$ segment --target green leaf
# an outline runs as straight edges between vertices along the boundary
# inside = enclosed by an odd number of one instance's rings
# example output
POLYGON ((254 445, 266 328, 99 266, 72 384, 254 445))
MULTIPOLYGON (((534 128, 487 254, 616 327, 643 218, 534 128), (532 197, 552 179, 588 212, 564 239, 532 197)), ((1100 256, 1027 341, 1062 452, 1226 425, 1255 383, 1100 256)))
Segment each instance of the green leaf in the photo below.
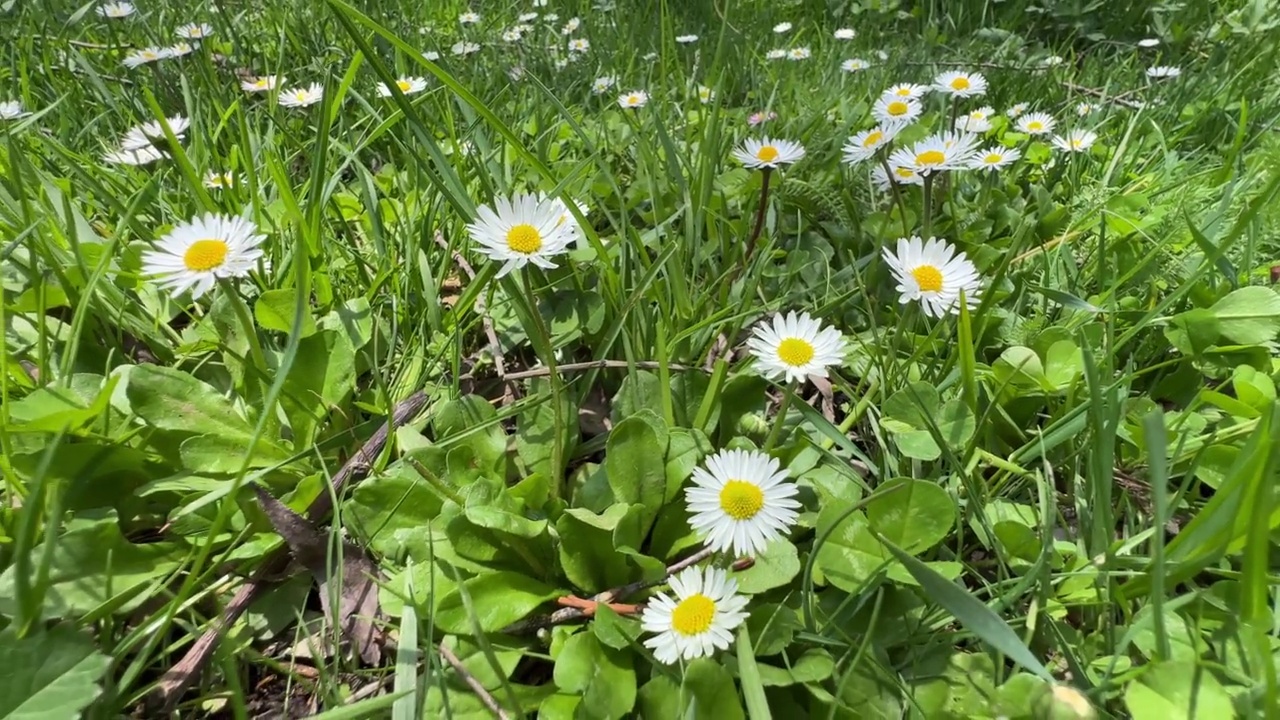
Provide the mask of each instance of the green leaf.
POLYGON ((763 685, 771 687, 780 687, 813 682, 821 682, 831 677, 836 663, 828 651, 820 649, 809 649, 788 667, 781 667, 765 664, 759 665, 760 677, 763 685))
POLYGON ((645 410, 649 411, 658 417, 662 416, 661 394, 665 392, 657 375, 645 370, 638 370, 627 375, 612 400, 610 416, 615 426, 645 410))
POLYGON ((562 440, 566 457, 572 453, 580 439, 577 409, 569 392, 561 393, 561 417, 565 420, 560 428, 556 426, 555 400, 545 379, 536 379, 530 383, 529 398, 541 401, 531 402, 517 417, 516 451, 519 457, 528 467, 529 472, 552 476, 564 468, 553 470, 550 463, 554 440, 558 433, 562 440))
POLYGON ((732 575, 733 579, 737 582, 739 592, 746 594, 756 594, 787 585, 800 572, 801 566, 796 547, 785 538, 778 538, 768 544, 764 551, 756 556, 752 567, 732 575))
POLYGON ((616 550, 613 540, 613 533, 632 506, 620 502, 611 506, 601 515, 582 508, 569 508, 557 519, 556 528, 560 541, 558 548, 560 563, 566 577, 575 587, 596 592, 624 584, 631 579, 630 566, 625 555, 616 550))
POLYGON ((1243 345, 1259 345, 1271 341, 1280 330, 1280 296, 1269 287, 1249 286, 1229 293, 1210 308, 1218 321, 1221 334, 1235 343, 1243 345))
POLYGON ((490 473, 500 475, 504 467, 508 443, 508 439, 498 419, 496 411, 490 403, 479 395, 468 395, 443 403, 437 410, 433 419, 436 438, 443 444, 454 444, 459 442, 471 448, 478 466, 490 473), (461 441, 451 439, 461 435, 466 435, 461 441))
POLYGON ((1191 720, 1195 718, 1232 718, 1236 716, 1230 696, 1210 671, 1190 661, 1159 663, 1151 666, 1135 681, 1129 683, 1125 688, 1124 703, 1133 720, 1191 720))
POLYGON ((578 632, 567 640, 556 658, 553 676, 555 683, 561 690, 581 694, 583 699, 579 711, 588 717, 612 720, 623 717, 632 709, 636 699, 636 677, 632 662, 633 655, 630 651, 618 650, 605 646, 591 632, 578 632))
MULTIPOLYGON (((159 584, 168 573, 180 564, 186 553, 170 543, 133 544, 124 538, 113 514, 101 519, 73 521, 56 541, 50 560, 47 593, 44 598, 43 612, 46 617, 77 617, 106 606, 123 613, 144 598, 136 597, 148 584, 159 584)), ((13 615, 16 611, 16 565, 10 565, 0 577, 0 614, 13 615)), ((46 548, 43 544, 33 550, 33 557, 40 557, 46 548)))
POLYGON ((761 677, 761 667, 756 663, 748 627, 744 624, 739 626, 736 636, 736 660, 740 682, 746 703, 748 716, 753 720, 767 720, 772 718, 764 691, 764 683, 761 677))
POLYGON ((332 408, 341 407, 354 391, 356 378, 355 351, 344 333, 328 330, 300 340, 297 354, 288 374, 282 395, 282 403, 286 409, 297 445, 309 445, 314 440, 317 428, 332 408))
POLYGON ((465 580, 460 588, 454 588, 443 598, 433 619, 436 625, 448 634, 473 635, 472 611, 481 632, 495 632, 525 617, 542 604, 558 596, 557 591, 550 586, 516 572, 496 571, 465 580), (466 606, 464 593, 470 597, 471 613, 466 606))
POLYGON ((948 493, 937 485, 929 481, 906 479, 895 479, 884 484, 878 494, 869 500, 866 509, 867 519, 872 529, 912 554, 918 554, 932 547, 948 535, 954 527, 956 516, 955 505, 948 493))
POLYGON ((612 430, 607 441, 604 468, 608 482, 617 501, 643 506, 641 525, 645 533, 664 504, 666 493, 666 477, 665 458, 668 437, 662 419, 648 410, 621 421, 612 430))
POLYGON ((57 720, 79 717, 81 712, 102 693, 97 683, 109 667, 110 659, 98 652, 91 636, 66 625, 57 625, 46 631, 20 638, 10 628, 0 634, 0 667, 5 669, 0 675, 0 718, 7 720, 57 720))
POLYGON ((850 507, 847 503, 833 503, 820 510, 817 526, 818 534, 831 533, 816 551, 815 568, 821 575, 820 581, 824 581, 849 593, 858 593, 872 576, 886 567, 893 560, 871 532, 865 517, 860 511, 845 515, 850 507))
POLYGON ((690 663, 686 669, 683 682, 683 689, 688 695, 688 700, 681 717, 698 718, 714 718, 718 720, 741 720, 745 716, 731 675, 721 664, 709 658, 698 658, 690 663))
MULTIPOLYGON (((259 326, 268 331, 292 332, 297 303, 297 288, 284 288, 264 291, 255 303, 254 314, 259 326)), ((315 333, 317 329, 316 323, 309 310, 304 308, 300 336, 305 338, 315 333)))
POLYGON ((396 463, 382 473, 376 474, 356 485, 351 497, 344 505, 343 518, 369 545, 379 555, 395 557, 399 554, 400 542, 396 537, 397 531, 426 528, 439 513, 443 503, 442 499, 415 470, 403 463, 396 463))
POLYGON ((952 614, 962 625, 993 648, 1047 681, 1053 682, 1052 676, 1039 660, 1034 656, 1014 631, 997 614, 967 591, 939 575, 925 564, 882 536, 885 546, 907 569, 920 585, 929 598, 952 614))

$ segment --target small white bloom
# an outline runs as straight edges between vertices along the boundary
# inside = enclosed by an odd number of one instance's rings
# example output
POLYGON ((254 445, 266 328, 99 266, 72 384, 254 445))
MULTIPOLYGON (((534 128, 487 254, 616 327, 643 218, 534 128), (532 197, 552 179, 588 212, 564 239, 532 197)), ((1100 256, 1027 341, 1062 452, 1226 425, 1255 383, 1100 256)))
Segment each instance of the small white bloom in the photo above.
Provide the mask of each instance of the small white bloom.
POLYGON ((993 171, 1001 169, 1022 157, 1020 151, 1015 148, 1005 148, 998 145, 978 151, 973 157, 970 165, 972 169, 993 171))
POLYGON ((864 70, 868 68, 869 64, 866 60, 859 58, 854 58, 843 61, 840 67, 843 72, 856 72, 864 70))
POLYGON ((568 43, 568 51, 571 53, 584 53, 590 50, 590 42, 585 38, 573 38, 568 43))
POLYGON ((271 75, 266 75, 240 81, 243 92, 254 93, 267 92, 276 88, 284 80, 283 76, 271 75))
POLYGON ((958 97, 967 98, 984 95, 987 88, 987 81, 981 73, 969 73, 958 71, 948 71, 937 76, 934 81, 934 88, 942 92, 958 97))
MULTIPOLYGON (((426 78, 420 77, 407 76, 398 78, 394 85, 399 91, 405 95, 414 94, 425 90, 427 86, 426 78)), ((379 83, 377 90, 378 94, 383 97, 391 97, 394 93, 392 87, 384 83, 379 83)))
POLYGON ((109 2, 103 4, 96 8, 96 11, 99 16, 109 19, 123 19, 133 14, 136 11, 134 5, 128 2, 109 2))
POLYGON ((641 618, 642 630, 657 634, 644 642, 645 646, 653 649, 655 658, 665 664, 674 664, 682 659, 689 660, 712 655, 717 650, 728 648, 733 643, 733 631, 747 619, 747 598, 737 594, 737 585, 723 569, 691 567, 672 577, 670 583, 675 599, 663 593, 656 594, 647 604, 641 618))
POLYGON ((180 38, 192 40, 199 40, 211 36, 214 32, 214 28, 209 23, 193 23, 184 25, 176 29, 175 34, 180 38))
POLYGON ((519 42, 522 38, 522 32, 516 28, 506 30, 502 33, 501 38, 504 42, 512 43, 519 42))
POLYGON ((471 11, 463 12, 459 17, 459 24, 467 25, 479 23, 481 18, 479 14, 471 11))
POLYGON ((528 12, 522 14, 518 16, 517 20, 521 23, 527 23, 536 20, 539 16, 539 12, 528 12))
POLYGON ((820 322, 807 314, 793 311, 785 315, 775 314, 771 320, 762 322, 755 326, 747 345, 757 362, 756 370, 768 379, 780 379, 790 382, 803 382, 810 376, 827 377, 827 367, 841 364, 845 351, 845 343, 839 331, 833 328, 823 328, 820 322))
POLYGON ((422 54, 426 60, 433 62, 440 60, 440 54, 435 51, 426 51, 422 54))
POLYGON ((873 181, 880 190, 888 192, 894 184, 901 185, 923 185, 923 176, 910 166, 890 166, 892 175, 886 172, 883 166, 877 165, 872 168, 871 177, 873 181))
POLYGON ((690 526, 706 545, 718 552, 729 551, 738 556, 753 556, 763 552, 770 542, 786 533, 795 522, 800 503, 794 499, 800 489, 788 479, 788 473, 780 468, 779 461, 761 451, 723 450, 707 458, 703 467, 694 468, 691 479, 693 485, 685 490, 690 526))
POLYGON ((170 57, 181 57, 194 52, 195 46, 185 41, 176 43, 167 48, 170 57))
POLYGON ((619 96, 618 105, 623 108, 629 109, 640 108, 647 104, 649 98, 646 92, 639 90, 635 90, 619 96))
POLYGON ((123 64, 128 68, 135 68, 145 64, 172 57, 172 52, 170 48, 152 46, 130 52, 124 59, 123 64))
POLYGON ((1068 152, 1082 153, 1088 151, 1097 140, 1097 134, 1091 131, 1078 129, 1070 131, 1065 137, 1056 135, 1052 139, 1053 144, 1059 149, 1068 152))
POLYGON ((965 169, 977 148, 978 137, 967 133, 948 133, 927 137, 910 147, 897 150, 889 157, 890 165, 910 167, 920 174, 927 176, 934 173, 948 170, 965 169))
POLYGON ((923 110, 921 104, 916 99, 904 99, 900 97, 889 95, 882 95, 872 106, 871 114, 878 122, 887 124, 892 123, 900 125, 908 124, 918 118, 923 110))
POLYGON ((690 44, 696 42, 699 38, 699 36, 695 34, 689 34, 687 35, 681 35, 676 37, 675 40, 677 43, 684 44, 690 44))
POLYGON ((159 160, 168 158, 169 154, 151 145, 139 149, 133 150, 120 149, 106 153, 103 157, 103 161, 109 164, 115 164, 137 166, 146 165, 159 160))
MULTIPOLYGON (((164 143, 165 133, 159 121, 149 121, 127 130, 120 143, 122 150, 129 151, 140 150, 158 143, 164 143)), ((177 139, 181 140, 190 124, 189 119, 183 116, 166 117, 166 122, 177 139)))
POLYGON ((795 61, 807 59, 811 57, 811 50, 807 47, 798 47, 790 50, 787 55, 788 59, 795 61))
POLYGON ((1019 118, 1016 124, 1018 131, 1032 135, 1040 135, 1047 134, 1053 131, 1056 126, 1056 122, 1049 114, 1041 112, 1033 112, 1019 118))
POLYGON ((569 19, 560 32, 564 35, 569 35, 577 31, 581 24, 581 20, 577 17, 569 19))
POLYGON ((805 156, 805 150, 800 144, 792 141, 779 139, 775 140, 765 136, 762 140, 750 139, 745 140, 743 145, 733 151, 732 156, 748 168, 766 168, 771 169, 794 163, 805 156))
POLYGON ((705 86, 699 85, 697 89, 697 93, 699 100, 702 104, 709 104, 714 100, 715 94, 711 88, 705 86))
POLYGON ((850 137, 843 147, 843 161, 848 164, 857 164, 873 157, 880 148, 886 146, 903 126, 891 123, 860 132, 850 137))
POLYGON ((451 46, 451 51, 453 55, 463 56, 469 54, 474 53, 480 50, 480 44, 471 42, 461 41, 451 46))
POLYGON ((316 81, 307 87, 297 87, 281 91, 278 97, 279 105, 292 108, 304 108, 319 102, 323 97, 323 86, 316 81))
POLYGON ((24 110, 21 101, 16 100, 0 102, 0 120, 16 120, 30 115, 31 113, 24 110))
POLYGON ((792 23, 788 22, 783 22, 778 24, 773 27, 773 32, 779 34, 785 33, 790 31, 793 27, 792 23))
POLYGON ((882 93, 882 97, 895 97, 901 99, 919 99, 928 91, 929 87, 925 85, 910 83, 898 83, 889 88, 882 93))
POLYGON ((1159 46, 1162 42, 1156 38, 1146 38, 1137 42, 1137 46, 1144 48, 1151 48, 1159 46))
POLYGON ((1098 106, 1092 103, 1086 102, 1081 102, 1076 106, 1075 111, 1078 117, 1085 117, 1092 114, 1098 110, 1098 106))
POLYGON ((142 265, 144 274, 155 277, 161 286, 175 296, 191 289, 192 298, 198 298, 209 291, 218 279, 242 277, 250 273, 264 253, 260 247, 265 237, 258 233, 254 224, 245 218, 209 213, 176 227, 158 241, 156 249, 143 252, 142 265))
POLYGON ((955 128, 957 131, 981 134, 989 131, 993 128, 990 117, 996 113, 993 108, 987 106, 971 111, 965 115, 957 119, 955 123, 955 128))
POLYGON ((203 182, 204 186, 210 189, 228 189, 232 188, 240 182, 232 173, 226 172, 209 171, 206 175, 203 182))
POLYGON ((616 84, 616 78, 612 76, 603 76, 596 79, 592 85, 592 92, 595 94, 602 94, 606 92, 616 84))
POLYGON ((1147 68, 1146 73, 1147 77, 1155 79, 1166 79, 1175 78, 1181 75, 1181 69, 1174 66, 1154 66, 1147 68))
POLYGON ((1047 68, 1055 67, 1065 62, 1063 57, 1055 55, 1051 55, 1042 59, 1040 65, 1047 68))
POLYGON ((783 49, 774 49, 766 52, 766 59, 771 60, 777 60, 787 58, 787 51, 783 49))
POLYGON ((941 317, 949 313, 956 313, 961 291, 964 292, 966 304, 971 307, 979 303, 980 280, 976 269, 963 252, 957 252, 954 247, 937 237, 924 242, 918 237, 898 239, 896 254, 884 247, 883 255, 898 283, 899 301, 903 304, 919 300, 926 316, 941 317))
POLYGON ((466 227, 481 254, 504 264, 497 274, 499 278, 530 263, 546 269, 557 267, 551 259, 565 252, 569 245, 575 241, 577 225, 563 220, 566 210, 563 203, 535 195, 522 194, 506 198, 495 198, 493 206, 483 205, 477 208, 477 219, 466 227))
POLYGON ((1016 119, 1028 111, 1028 103, 1017 103, 1006 110, 1005 115, 1012 119, 1016 119))
POLYGON ((834 38, 840 40, 852 40, 856 35, 855 30, 848 28, 841 28, 834 31, 834 38))

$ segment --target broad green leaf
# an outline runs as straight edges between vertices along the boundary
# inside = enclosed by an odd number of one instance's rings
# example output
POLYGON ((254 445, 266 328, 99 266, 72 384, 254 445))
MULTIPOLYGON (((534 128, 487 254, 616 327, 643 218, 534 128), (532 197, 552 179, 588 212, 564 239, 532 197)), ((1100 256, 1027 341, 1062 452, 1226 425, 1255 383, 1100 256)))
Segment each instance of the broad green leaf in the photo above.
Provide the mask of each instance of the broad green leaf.
POLYGON ((1242 345, 1258 345, 1271 341, 1280 330, 1280 296, 1271 287, 1251 286, 1233 291, 1214 304, 1210 309, 1217 318, 1221 334, 1233 342, 1242 345))
POLYGON ((759 664, 761 681, 765 686, 779 687, 814 682, 823 682, 831 676, 835 668, 835 662, 830 653, 821 649, 811 649, 806 651, 789 666, 780 666, 773 664, 759 664))
POLYGON ((440 510, 444 501, 414 469, 403 463, 396 463, 383 472, 367 478, 356 486, 344 507, 343 518, 377 554, 396 557, 401 543, 395 538, 397 530, 410 530, 427 527, 440 510))
POLYGON ((867 519, 872 529, 912 554, 918 554, 932 547, 948 535, 954 527, 956 516, 955 505, 948 493, 933 482, 907 479, 896 479, 882 485, 883 494, 878 494, 868 502, 866 509, 867 519))
POLYGON ((741 720, 745 716, 731 675, 720 663, 708 658, 699 658, 688 664, 685 671, 682 689, 686 695, 687 702, 682 717, 712 717, 718 720, 741 720))
POLYGON ((621 421, 612 430, 607 441, 604 469, 616 501, 643 506, 642 526, 646 532, 664 503, 666 492, 666 472, 664 459, 667 447, 667 434, 660 418, 649 411, 645 411, 621 421), (658 428, 664 429, 660 435, 658 428))
POLYGON ((79 717, 82 710, 95 700, 102 690, 98 682, 110 665, 110 659, 98 652, 91 634, 78 631, 67 625, 57 625, 47 630, 20 638, 15 636, 12 627, 0 634, 0 666, 5 669, 0 675, 0 718, 7 720, 57 720, 79 717))
POLYGON ((613 532, 632 506, 624 503, 618 503, 611 506, 601 515, 582 508, 568 508, 557 521, 556 529, 560 539, 558 547, 560 563, 566 577, 574 586, 590 592, 596 592, 621 585, 631 580, 631 569, 626 556, 614 549, 613 532))
POLYGON ((634 706, 637 691, 633 657, 630 651, 618 650, 605 646, 591 632, 580 632, 570 637, 556 658, 553 675, 555 683, 561 690, 580 694, 582 698, 581 711, 589 717, 613 720, 624 717, 634 706))
POLYGON ((559 594, 554 588, 520 573, 501 571, 494 571, 462 582, 463 587, 454 589, 442 599, 433 620, 440 629, 448 633, 470 636, 474 631, 471 617, 463 598, 464 591, 470 598, 471 609, 481 632, 495 632, 525 617, 538 607, 559 594))
POLYGON ((450 438, 466 434, 460 442, 471 448, 480 467, 492 473, 501 473, 504 467, 508 442, 493 406, 481 396, 467 395, 444 403, 438 407, 433 419, 437 438, 444 444, 450 438))
POLYGON ((1193 661, 1159 663, 1152 665, 1135 680, 1125 685, 1124 704, 1133 720, 1192 720, 1196 718, 1230 719, 1236 717, 1231 697, 1207 667, 1198 667, 1193 661))
MULTIPOLYGON (((255 302, 254 315, 260 327, 267 330, 287 333, 292 331, 297 303, 297 290, 292 288, 266 290, 255 302)), ((300 335, 305 338, 315 333, 318 328, 308 306, 304 309, 300 335)))
MULTIPOLYGON (((128 377, 126 393, 132 409, 148 425, 164 430, 178 431, 195 435, 213 435, 247 447, 253 435, 253 426, 236 411, 230 402, 213 388, 188 374, 175 369, 154 365, 141 365, 133 368, 128 377)), ((260 438, 258 447, 264 451, 274 444, 267 438, 260 438)))
POLYGON ((801 566, 796 546, 784 538, 778 538, 768 544, 766 548, 754 558, 754 563, 751 568, 732 574, 733 579, 737 582, 739 591, 745 594, 756 594, 786 585, 800 573, 801 566))
POLYGON ((297 356, 289 370, 282 396, 282 403, 288 413, 294 436, 300 444, 306 445, 312 442, 319 426, 332 409, 343 405, 356 388, 355 351, 344 333, 327 330, 300 340, 297 356))

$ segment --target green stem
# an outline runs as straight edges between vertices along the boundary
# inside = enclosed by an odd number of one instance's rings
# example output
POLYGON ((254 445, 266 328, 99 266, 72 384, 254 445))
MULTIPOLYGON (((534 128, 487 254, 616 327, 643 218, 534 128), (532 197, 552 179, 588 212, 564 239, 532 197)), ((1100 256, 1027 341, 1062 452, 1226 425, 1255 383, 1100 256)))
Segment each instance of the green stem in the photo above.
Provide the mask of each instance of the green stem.
POLYGON ((770 452, 775 446, 781 435, 787 412, 795 390, 799 383, 794 380, 785 387, 782 399, 779 405, 773 425, 763 447, 765 452, 770 452))
MULTIPOLYGON (((219 278, 218 283, 222 290, 228 298, 245 334, 250 346, 251 359, 256 367, 259 378, 266 379, 268 368, 254 321, 247 305, 230 280, 226 278, 219 278)), ((267 390, 264 385, 263 393, 265 398, 267 390)))
POLYGON ((758 239, 762 232, 768 201, 772 168, 766 167, 762 169, 762 185, 760 201, 753 229, 748 241, 742 261, 744 267, 748 264, 754 252, 758 239))
POLYGON ((555 428, 552 440, 550 491, 553 499, 560 498, 564 463, 564 434, 566 430, 563 415, 563 385, 557 369, 554 353, 553 341, 540 313, 530 277, 531 269, 525 266, 520 272, 522 286, 528 302, 530 312, 543 348, 543 360, 549 371, 548 378, 552 393, 553 413, 555 428))
POLYGON ((926 241, 932 238, 932 214, 933 210, 932 195, 934 176, 933 174, 923 176, 923 199, 922 222, 922 239, 926 241))
POLYGON ((911 235, 907 219, 907 210, 902 197, 900 186, 895 177, 887 161, 887 155, 882 154, 880 158, 881 164, 885 171, 895 201, 898 206, 903 227, 903 237, 905 238, 911 235))

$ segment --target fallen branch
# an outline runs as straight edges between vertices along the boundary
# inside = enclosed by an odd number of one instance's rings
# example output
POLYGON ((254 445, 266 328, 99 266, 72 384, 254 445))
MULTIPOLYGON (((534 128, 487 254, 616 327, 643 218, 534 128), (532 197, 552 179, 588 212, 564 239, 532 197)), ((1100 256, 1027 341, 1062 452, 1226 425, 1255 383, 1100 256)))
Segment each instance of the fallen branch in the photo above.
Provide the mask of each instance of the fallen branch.
POLYGON ((506 713, 493 697, 473 675, 469 673, 455 654, 442 641, 438 647, 440 654, 459 675, 472 691, 476 694, 483 704, 501 720, 510 720, 510 716, 506 713))
MULTIPOLYGON (((182 659, 163 675, 152 695, 152 701, 168 713, 209 661, 220 638, 264 591, 273 586, 289 565, 290 552, 287 546, 282 546, 268 555, 254 572, 249 581, 238 590, 217 620, 192 645, 182 659)), ((428 402, 427 394, 419 391, 397 405, 392 415, 344 465, 332 479, 332 492, 321 492, 304 513, 307 520, 317 522, 324 520, 332 512, 334 498, 350 483, 356 482, 366 474, 386 444, 392 430, 407 423, 419 414, 428 402)))

